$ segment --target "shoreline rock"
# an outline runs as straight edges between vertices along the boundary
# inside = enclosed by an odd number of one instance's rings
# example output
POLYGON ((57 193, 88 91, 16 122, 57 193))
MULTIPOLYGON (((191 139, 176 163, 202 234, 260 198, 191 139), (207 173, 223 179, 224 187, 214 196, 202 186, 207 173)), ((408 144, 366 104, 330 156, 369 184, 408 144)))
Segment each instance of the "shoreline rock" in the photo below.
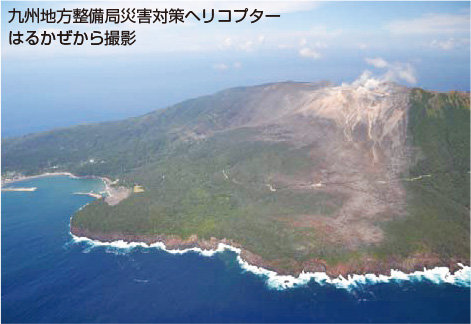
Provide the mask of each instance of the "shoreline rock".
MULTIPOLYGON (((416 271, 421 271, 425 268, 430 268, 444 266, 449 267, 451 274, 460 269, 459 263, 470 267, 470 260, 455 258, 444 260, 435 255, 423 253, 403 258, 392 256, 385 260, 380 260, 369 257, 364 257, 344 263, 329 265, 323 259, 312 259, 302 262, 293 260, 287 264, 286 260, 266 260, 251 251, 244 249, 242 245, 229 239, 218 239, 213 237, 208 240, 201 240, 195 234, 184 240, 175 235, 153 235, 110 233, 95 233, 88 230, 70 226, 70 232, 74 235, 104 242, 111 242, 121 240, 128 242, 142 242, 149 245, 154 243, 161 242, 169 249, 180 250, 194 248, 199 248, 205 250, 217 250, 219 243, 232 246, 241 250, 240 257, 249 264, 258 267, 273 271, 280 275, 298 276, 303 272, 323 272, 331 277, 372 274, 379 275, 389 275, 392 269, 410 273, 416 271)), ((69 172, 55 172, 29 176, 23 176, 3 182, 2 186, 6 184, 43 177, 54 176, 68 176, 72 178, 102 179, 108 192, 112 182, 109 178, 100 176, 77 176, 69 172)))
POLYGON ((287 275, 297 277, 304 272, 323 272, 332 277, 373 274, 378 275, 390 275, 392 270, 397 270, 407 273, 424 270, 424 268, 444 267, 448 267, 451 273, 453 273, 461 268, 458 263, 469 266, 470 260, 453 259, 445 260, 433 255, 423 254, 419 254, 405 258, 391 257, 386 260, 379 260, 369 257, 359 259, 345 263, 340 263, 336 265, 328 265, 324 260, 316 259, 312 259, 304 262, 300 262, 293 260, 287 265, 285 260, 283 260, 283 267, 280 260, 265 260, 260 256, 244 249, 242 245, 229 239, 218 239, 213 237, 208 240, 201 240, 195 235, 190 236, 189 238, 184 240, 175 235, 145 235, 114 233, 95 233, 85 229, 71 226, 70 230, 71 234, 80 237, 85 237, 90 239, 108 243, 121 240, 128 243, 135 242, 145 243, 149 245, 156 243, 163 243, 168 250, 182 250, 194 248, 199 248, 203 250, 216 250, 220 243, 240 249, 240 257, 246 262, 251 265, 275 272, 279 275, 287 275))

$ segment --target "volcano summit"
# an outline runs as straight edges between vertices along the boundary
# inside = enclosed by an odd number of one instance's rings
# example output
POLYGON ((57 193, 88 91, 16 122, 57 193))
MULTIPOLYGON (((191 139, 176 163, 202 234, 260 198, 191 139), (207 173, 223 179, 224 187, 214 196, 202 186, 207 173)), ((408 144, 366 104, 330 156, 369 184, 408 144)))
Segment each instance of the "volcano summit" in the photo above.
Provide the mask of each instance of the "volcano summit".
POLYGON ((28 175, 60 171, 118 179, 109 186, 119 191, 127 187, 128 197, 112 205, 101 199, 86 206, 71 219, 71 230, 73 234, 103 241, 124 240, 151 243, 162 241, 169 248, 215 248, 221 242, 241 248, 241 257, 251 263, 285 274, 297 274, 303 271, 325 271, 331 275, 355 273, 389 273, 390 269, 410 271, 436 266, 447 266, 455 270, 459 262, 469 265, 469 177, 470 99, 467 93, 440 93, 408 88, 393 83, 370 81, 337 86, 327 82, 311 83, 286 82, 230 89, 208 96, 193 99, 138 117, 120 121, 72 127, 3 140, 3 172, 15 172, 28 175))

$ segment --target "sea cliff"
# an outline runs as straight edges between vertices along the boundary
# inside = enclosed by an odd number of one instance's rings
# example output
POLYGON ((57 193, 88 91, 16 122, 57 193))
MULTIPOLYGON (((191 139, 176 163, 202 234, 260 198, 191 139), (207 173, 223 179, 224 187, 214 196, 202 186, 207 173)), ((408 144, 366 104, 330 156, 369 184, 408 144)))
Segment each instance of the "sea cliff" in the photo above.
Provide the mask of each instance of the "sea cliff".
POLYGON ((462 268, 459 264, 466 266, 470 265, 469 260, 455 259, 443 260, 436 256, 429 254, 418 254, 404 258, 396 256, 392 256, 385 260, 364 257, 345 263, 341 263, 330 265, 324 260, 316 259, 312 259, 305 262, 298 262, 294 261, 287 264, 284 260, 266 260, 261 257, 247 250, 240 244, 229 239, 218 239, 213 237, 208 240, 200 239, 195 234, 186 239, 182 239, 174 235, 143 235, 116 233, 97 233, 84 229, 71 226, 70 233, 77 237, 84 237, 96 241, 107 243, 122 241, 129 243, 143 243, 149 246, 158 243, 164 244, 166 250, 185 250, 195 248, 208 251, 213 251, 218 250, 220 244, 228 245, 240 250, 240 257, 250 265, 273 271, 280 275, 287 275, 297 277, 304 272, 316 273, 317 272, 323 272, 331 277, 372 274, 379 275, 390 275, 392 270, 397 270, 406 273, 410 273, 416 271, 421 271, 425 268, 430 269, 436 267, 449 267, 451 274, 462 268))

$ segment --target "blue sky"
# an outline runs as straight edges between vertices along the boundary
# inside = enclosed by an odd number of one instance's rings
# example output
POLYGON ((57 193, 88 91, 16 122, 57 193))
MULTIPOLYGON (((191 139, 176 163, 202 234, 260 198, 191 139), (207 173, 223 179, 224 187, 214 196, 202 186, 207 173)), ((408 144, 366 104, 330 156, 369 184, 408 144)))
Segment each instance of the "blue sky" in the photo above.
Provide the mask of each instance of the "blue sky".
POLYGON ((351 82, 367 70, 379 78, 389 79, 405 85, 443 91, 454 90, 469 91, 470 59, 469 2, 252 2, 168 2, 2 2, 2 136, 10 136, 77 124, 136 116, 193 97, 215 92, 224 88, 288 80, 297 81, 331 80, 336 83, 351 82), (256 8, 268 13, 281 13, 281 18, 266 18, 255 24, 189 23, 182 25, 119 25, 120 29, 136 30, 137 42, 132 47, 50 46, 9 46, 8 41, 9 30, 19 31, 49 29, 78 30, 83 31, 116 29, 115 25, 57 25, 8 23, 11 17, 8 10, 38 7, 59 9, 66 8, 171 8, 179 7, 187 10, 256 8))

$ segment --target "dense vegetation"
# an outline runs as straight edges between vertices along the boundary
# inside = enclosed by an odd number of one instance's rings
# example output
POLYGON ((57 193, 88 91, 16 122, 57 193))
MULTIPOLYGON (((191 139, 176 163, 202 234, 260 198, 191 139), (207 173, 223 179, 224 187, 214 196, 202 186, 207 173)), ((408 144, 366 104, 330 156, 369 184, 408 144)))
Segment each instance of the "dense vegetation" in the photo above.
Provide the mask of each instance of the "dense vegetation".
POLYGON ((143 185, 146 189, 144 193, 135 195, 113 207, 107 206, 103 201, 98 201, 82 211, 73 219, 73 225, 93 229, 99 232, 117 231, 124 233, 163 234, 176 234, 184 238, 196 233, 201 238, 230 238, 242 244, 253 252, 266 256, 270 259, 294 257, 301 259, 313 257, 310 251, 316 250, 322 256, 341 252, 340 248, 327 244, 321 234, 301 228, 289 227, 281 220, 292 215, 314 213, 328 215, 333 213, 341 204, 341 197, 336 197, 320 192, 316 193, 311 191, 300 193, 280 186, 270 181, 270 175, 282 172, 286 174, 302 173, 311 166, 307 149, 294 149, 285 144, 247 141, 241 140, 248 135, 245 130, 237 130, 209 140, 190 145, 184 145, 158 161, 126 176, 125 181, 135 181, 143 185), (267 185, 271 184, 277 188, 272 192, 267 185))
POLYGON ((386 230, 388 234, 386 243, 378 250, 381 256, 397 253, 408 255, 416 251, 433 252, 444 258, 458 256, 469 260, 470 196, 470 103, 468 95, 454 92, 448 94, 427 92, 420 89, 414 89, 411 94, 411 103, 408 128, 411 144, 416 150, 416 161, 409 170, 410 178, 427 175, 419 181, 403 181, 407 191, 407 217, 399 221, 387 223, 386 230))
POLYGON ((380 224, 385 232, 385 240, 377 246, 361 246, 354 252, 328 238, 329 234, 308 226, 291 226, 302 215, 321 215, 328 217, 336 213, 344 202, 344 196, 323 191, 294 189, 277 180, 302 178, 316 168, 316 161, 310 153, 311 146, 297 146, 281 141, 260 140, 262 131, 255 127, 231 127, 231 121, 253 89, 237 88, 211 96, 190 100, 167 109, 123 121, 79 126, 4 140, 2 152, 3 172, 16 171, 27 175, 50 171, 66 170, 81 175, 101 175, 120 179, 119 185, 132 186, 135 182, 145 187, 145 192, 133 195, 116 206, 109 206, 99 199, 80 211, 72 220, 72 225, 101 233, 174 234, 184 238, 196 233, 201 238, 229 238, 266 259, 305 261, 316 257, 333 263, 364 254, 384 258, 393 255, 407 256, 419 251, 433 253, 445 259, 453 257, 469 259, 469 160, 470 117, 469 97, 459 93, 440 94, 412 89, 407 132, 413 160, 404 177, 412 178, 424 175, 431 175, 418 181, 402 181, 407 193, 407 208, 405 217, 380 224))

